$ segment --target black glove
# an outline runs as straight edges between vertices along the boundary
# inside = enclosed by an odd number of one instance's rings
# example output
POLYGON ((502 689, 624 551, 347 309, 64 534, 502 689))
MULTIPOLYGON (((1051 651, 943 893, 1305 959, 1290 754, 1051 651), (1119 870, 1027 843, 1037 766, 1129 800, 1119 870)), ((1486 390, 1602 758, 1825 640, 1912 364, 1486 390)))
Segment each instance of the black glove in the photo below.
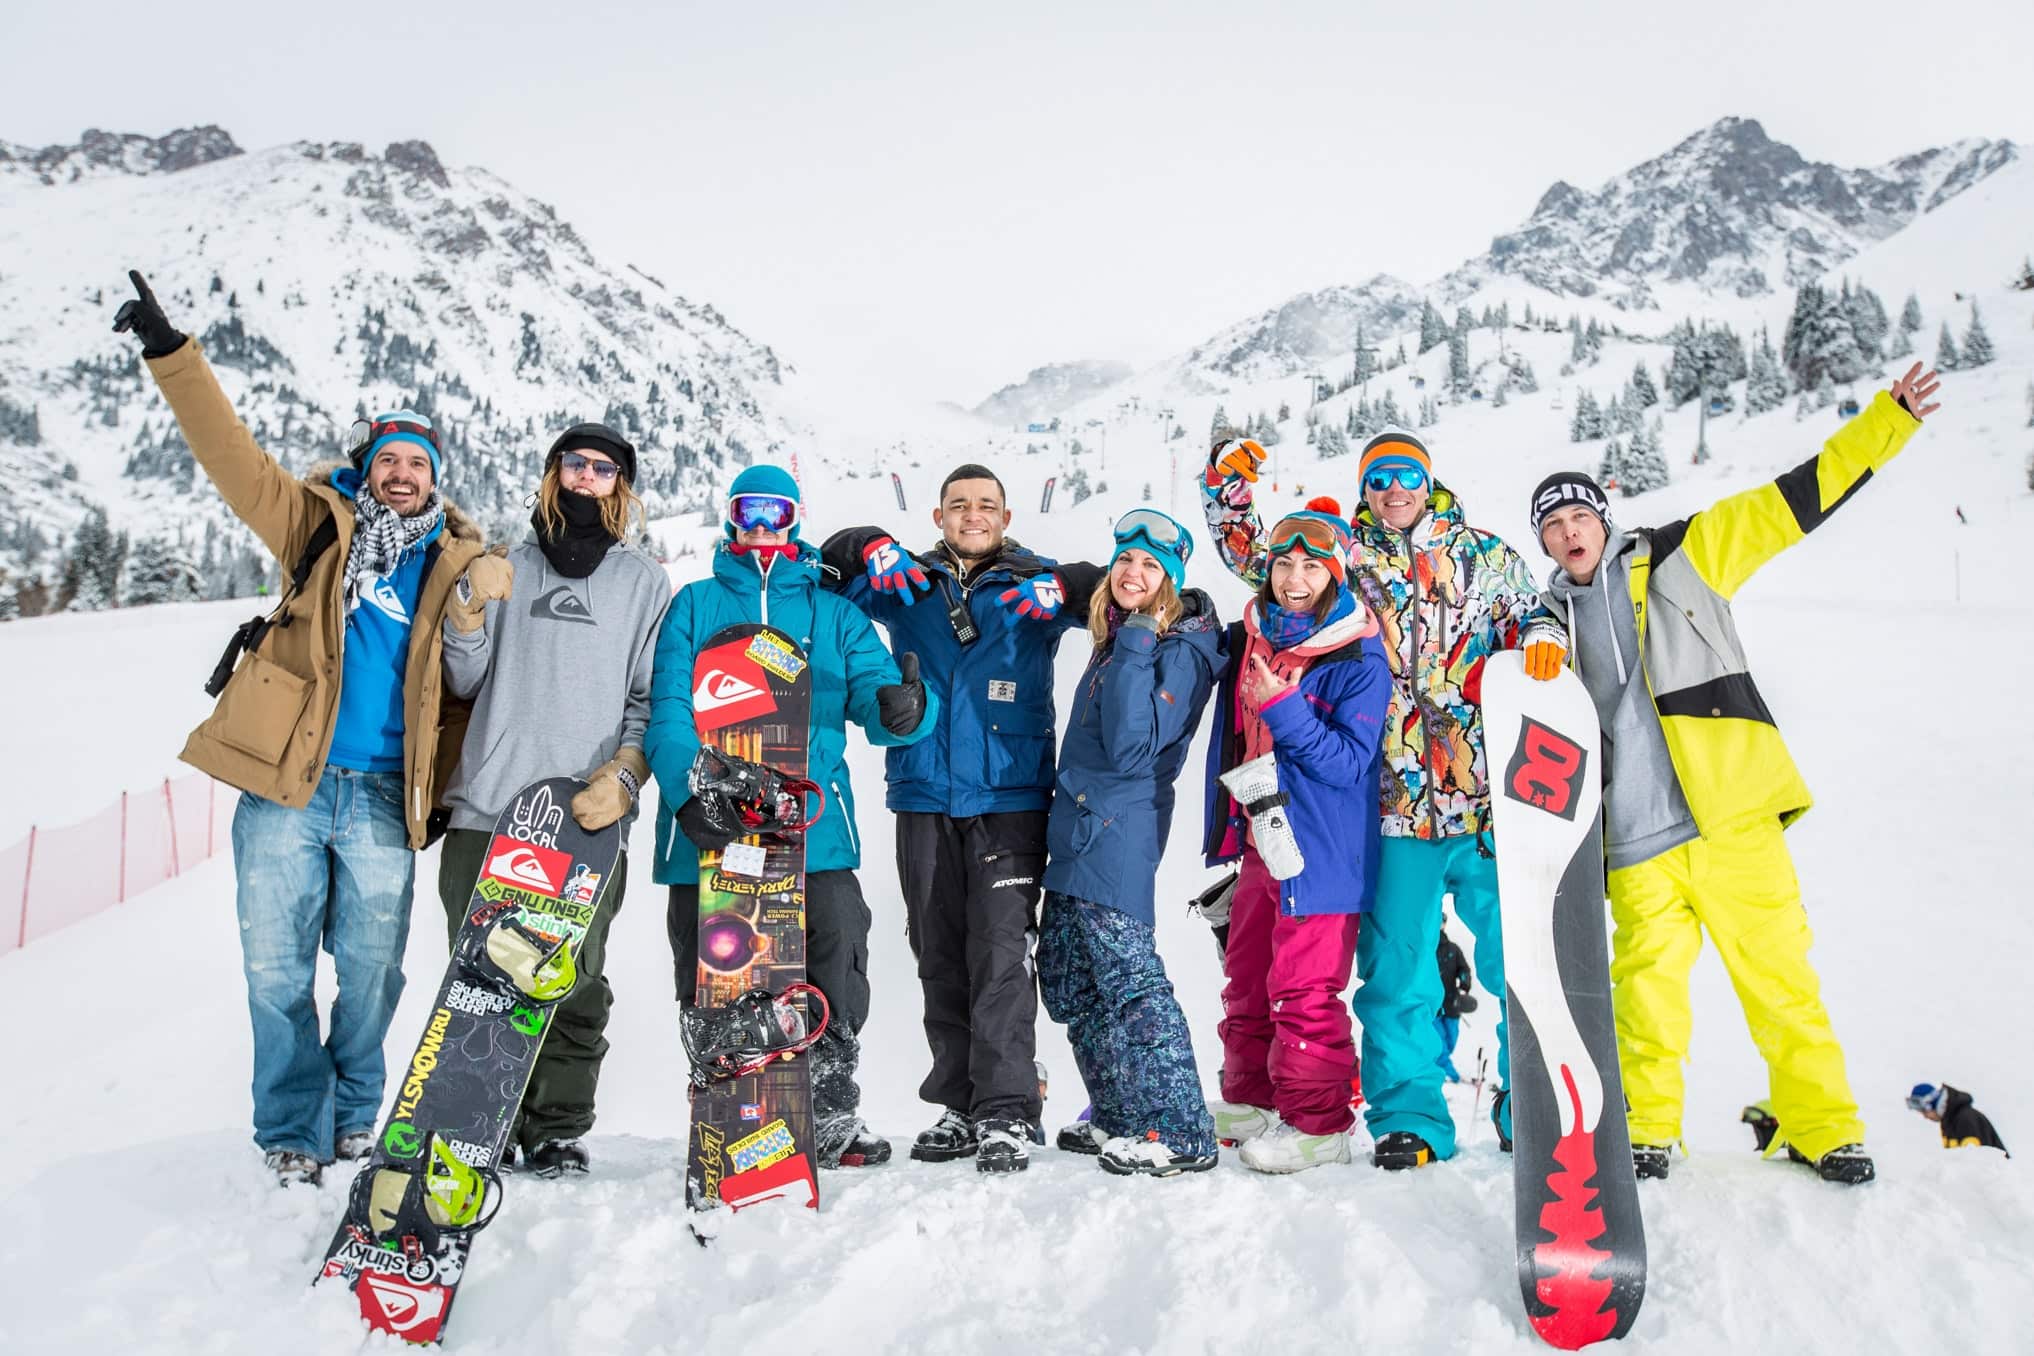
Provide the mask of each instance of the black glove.
POLYGON ((877 691, 881 725, 891 734, 901 736, 910 734, 917 729, 926 712, 927 702, 925 687, 919 676, 919 661, 916 653, 907 651, 897 660, 902 682, 880 687, 877 691))
POLYGON ((727 797, 713 793, 690 797, 678 810, 676 816, 680 828, 691 842, 702 851, 719 851, 746 832, 733 802, 727 797))
POLYGON ((171 326, 145 279, 138 271, 130 270, 128 275, 137 293, 137 297, 122 304, 116 314, 112 329, 117 333, 133 332, 141 341, 144 358, 159 358, 167 356, 182 347, 187 340, 186 336, 171 326))

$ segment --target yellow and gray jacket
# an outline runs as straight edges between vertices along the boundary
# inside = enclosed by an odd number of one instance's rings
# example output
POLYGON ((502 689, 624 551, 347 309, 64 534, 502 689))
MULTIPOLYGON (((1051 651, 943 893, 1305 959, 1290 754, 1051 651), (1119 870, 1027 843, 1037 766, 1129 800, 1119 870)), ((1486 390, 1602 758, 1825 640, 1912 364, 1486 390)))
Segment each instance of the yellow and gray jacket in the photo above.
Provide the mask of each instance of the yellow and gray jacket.
MULTIPOLYGON (((1813 800, 1752 678, 1730 608, 1730 599, 1762 565, 1817 527, 1899 453, 1920 423, 1882 391, 1865 411, 1834 433, 1819 454, 1768 483, 1725 499, 1690 518, 1658 528, 1632 530, 1635 546, 1629 555, 1629 595, 1637 626, 1641 663, 1679 784, 1700 833, 1706 837, 1770 817, 1789 825, 1809 808, 1813 800)), ((1545 597, 1550 609, 1562 606, 1551 589, 1545 597)))

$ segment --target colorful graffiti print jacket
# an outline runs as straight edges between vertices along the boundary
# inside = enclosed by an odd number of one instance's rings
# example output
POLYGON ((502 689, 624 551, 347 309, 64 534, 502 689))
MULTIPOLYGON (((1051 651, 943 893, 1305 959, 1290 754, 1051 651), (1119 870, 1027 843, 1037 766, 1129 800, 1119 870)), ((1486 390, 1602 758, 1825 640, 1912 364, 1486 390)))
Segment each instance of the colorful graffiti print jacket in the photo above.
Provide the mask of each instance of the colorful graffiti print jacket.
MULTIPOLYGON (((1382 628, 1380 639, 1394 676, 1384 743, 1381 785, 1382 833, 1387 837, 1431 839, 1480 834, 1489 828, 1488 778, 1479 701, 1482 660, 1491 652, 1545 639, 1565 644, 1565 627, 1545 605, 1525 560, 1498 536, 1467 526, 1460 501, 1436 480, 1426 515, 1406 533, 1388 527, 1363 506, 1352 518, 1356 547, 1352 582, 1382 628)), ((1268 567, 1264 527, 1253 503, 1231 507, 1218 487, 1209 487, 1204 509, 1211 535, 1231 572, 1255 589, 1262 586, 1268 567)))

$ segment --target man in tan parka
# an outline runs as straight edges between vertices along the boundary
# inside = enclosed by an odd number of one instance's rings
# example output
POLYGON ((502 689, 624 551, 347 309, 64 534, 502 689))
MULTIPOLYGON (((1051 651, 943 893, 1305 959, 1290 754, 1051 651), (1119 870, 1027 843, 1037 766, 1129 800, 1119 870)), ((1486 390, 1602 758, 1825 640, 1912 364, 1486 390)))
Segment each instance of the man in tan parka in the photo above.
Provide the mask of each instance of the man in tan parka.
POLYGON ((230 405, 197 344, 172 327, 140 274, 129 273, 138 294, 117 313, 114 329, 133 333, 200 467, 281 564, 286 589, 267 627, 239 662, 214 711, 189 737, 182 759, 243 791, 233 822, 239 924, 253 1033, 254 1138, 281 1184, 318 1181, 323 1163, 368 1152, 384 1089, 383 1041, 401 991, 417 849, 465 724, 442 706, 441 621, 449 595, 481 551, 480 532, 439 495, 441 453, 428 420, 407 410, 360 423, 348 449, 352 462, 294 477, 260 447, 230 405), (333 955, 339 987, 323 1042, 313 991, 319 946, 333 955), (309 562, 301 590, 288 587, 293 570, 309 562))

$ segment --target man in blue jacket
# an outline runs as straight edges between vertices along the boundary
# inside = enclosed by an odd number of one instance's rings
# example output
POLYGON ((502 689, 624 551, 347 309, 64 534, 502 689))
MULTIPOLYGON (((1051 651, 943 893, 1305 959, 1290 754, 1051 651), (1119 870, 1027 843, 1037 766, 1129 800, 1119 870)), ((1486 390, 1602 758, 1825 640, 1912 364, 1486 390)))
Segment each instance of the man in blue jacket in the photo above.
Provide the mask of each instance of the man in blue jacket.
POLYGON ((944 701, 928 739, 887 755, 888 807, 896 814, 897 857, 910 941, 924 993, 924 1022, 933 1062, 919 1095, 944 1111, 910 1150, 914 1160, 946 1161, 974 1155, 982 1172, 1022 1171, 1042 1108, 1034 1065, 1037 993, 1031 957, 1054 775, 1053 659, 1061 634, 1085 623, 1088 602, 1103 573, 1091 564, 1056 565, 1005 536, 1011 518, 1002 482, 983 466, 967 464, 947 475, 932 517, 942 540, 925 552, 909 553, 879 527, 852 528, 832 535, 822 548, 829 585, 890 631, 892 644, 920 654, 928 687, 944 701))
POLYGON ((874 745, 911 745, 934 728, 939 709, 907 654, 902 675, 872 624, 851 606, 821 588, 819 554, 798 536, 803 501, 794 478, 780 467, 759 464, 743 471, 730 487, 726 539, 714 552, 712 577, 682 587, 672 602, 658 636, 645 754, 661 789, 654 880, 669 887, 668 925, 680 1004, 692 1004, 697 978, 698 856, 701 845, 719 847, 689 790, 689 772, 700 747, 692 704, 693 660, 711 637, 728 625, 760 621, 797 639, 814 670, 807 776, 824 789, 828 805, 806 838, 807 978, 825 995, 831 1015, 826 1033, 811 1052, 815 1124, 822 1167, 871 1166, 888 1161, 892 1148, 858 1116, 858 1036, 869 1014, 868 939, 872 918, 853 873, 861 859, 845 753, 845 723, 861 725, 874 745))

